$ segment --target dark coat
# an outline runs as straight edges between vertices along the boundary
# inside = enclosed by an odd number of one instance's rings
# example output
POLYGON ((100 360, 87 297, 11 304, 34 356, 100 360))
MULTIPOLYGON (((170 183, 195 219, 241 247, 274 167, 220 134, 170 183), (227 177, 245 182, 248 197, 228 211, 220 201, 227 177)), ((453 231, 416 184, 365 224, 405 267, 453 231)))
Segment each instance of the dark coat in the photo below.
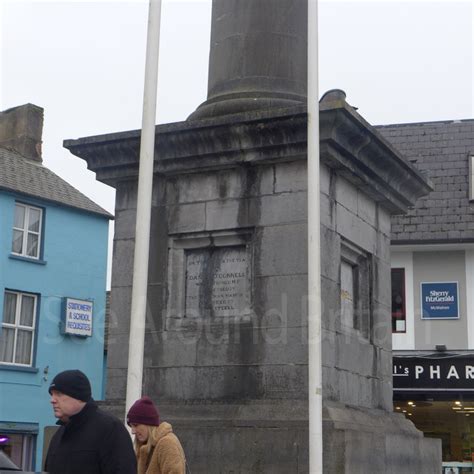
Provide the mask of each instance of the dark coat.
POLYGON ((88 402, 81 412, 71 417, 68 423, 61 426, 51 440, 44 469, 51 474, 136 474, 136 459, 131 439, 126 429, 120 420, 100 410, 94 402, 88 402))

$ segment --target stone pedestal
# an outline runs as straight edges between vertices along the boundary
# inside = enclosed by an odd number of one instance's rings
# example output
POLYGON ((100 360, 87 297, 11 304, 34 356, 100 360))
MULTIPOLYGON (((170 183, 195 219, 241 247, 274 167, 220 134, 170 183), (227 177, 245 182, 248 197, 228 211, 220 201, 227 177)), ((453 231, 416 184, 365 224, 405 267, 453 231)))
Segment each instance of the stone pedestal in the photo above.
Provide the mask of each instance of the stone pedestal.
MULTIPOLYGON (((162 419, 171 421, 183 443, 193 473, 308 473, 307 340, 307 237, 306 112, 303 106, 157 126, 145 359, 144 393, 151 396, 160 407, 162 419)), ((392 411, 390 295, 390 214, 403 212, 430 189, 424 178, 346 102, 344 94, 334 90, 321 100, 321 273, 323 324, 324 474, 389 473, 439 473, 441 462, 440 442, 424 439, 409 421, 392 411)), ((139 131, 67 141, 64 146, 85 159, 101 181, 117 187, 116 223, 108 364, 108 403, 120 411, 125 394, 131 288, 139 131)))
POLYGON ((400 473, 437 474, 441 471, 441 448, 439 440, 424 438, 422 433, 401 414, 391 413, 381 410, 371 410, 341 405, 333 402, 327 401, 324 406, 324 443, 323 447, 324 459, 324 473, 338 474, 343 473, 360 474, 373 473, 396 474, 400 473))

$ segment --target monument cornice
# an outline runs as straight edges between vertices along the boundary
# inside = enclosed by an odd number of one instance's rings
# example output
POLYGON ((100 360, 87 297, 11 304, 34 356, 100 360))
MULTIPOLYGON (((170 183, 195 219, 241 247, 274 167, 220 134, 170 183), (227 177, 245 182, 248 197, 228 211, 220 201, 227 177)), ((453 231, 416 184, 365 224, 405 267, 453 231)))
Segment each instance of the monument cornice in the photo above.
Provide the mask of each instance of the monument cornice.
MULTIPOLYGON (((230 168, 251 163, 287 161, 306 157, 306 109, 303 105, 290 108, 257 111, 199 120, 173 123, 156 126, 154 172, 166 175, 207 171, 214 169, 230 168)), ((130 131, 82 138, 75 140, 65 140, 63 145, 75 155, 85 160, 89 169, 97 173, 97 179, 107 184, 114 186, 118 181, 138 176, 140 130, 130 131)))
MULTIPOLYGON (((307 143, 307 115, 305 105, 288 108, 264 110, 193 121, 187 121, 156 126, 154 173, 170 176, 185 173, 201 172, 231 168, 306 159, 307 143)), ((330 91, 323 96, 320 103, 320 161, 335 170, 386 208, 392 213, 405 213, 408 207, 413 206, 417 199, 429 193, 432 189, 427 179, 345 101, 345 94, 341 91, 330 91)), ((87 162, 88 168, 97 173, 97 179, 112 186, 123 180, 137 179, 138 173, 140 130, 136 130, 64 141, 64 146, 74 154, 87 162)))
POLYGON ((345 92, 338 90, 326 92, 320 102, 320 160, 331 168, 337 169, 338 173, 374 199, 394 214, 406 213, 407 209, 415 204, 419 198, 426 195, 433 190, 432 186, 428 178, 413 165, 350 105, 345 101, 345 92))

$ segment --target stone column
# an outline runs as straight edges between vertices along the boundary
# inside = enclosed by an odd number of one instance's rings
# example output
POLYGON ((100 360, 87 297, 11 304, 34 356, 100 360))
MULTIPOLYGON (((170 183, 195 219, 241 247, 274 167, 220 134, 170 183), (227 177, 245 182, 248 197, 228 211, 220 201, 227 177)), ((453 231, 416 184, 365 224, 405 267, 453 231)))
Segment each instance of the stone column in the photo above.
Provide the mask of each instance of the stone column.
POLYGON ((189 119, 197 119, 230 114, 252 110, 296 105, 306 101, 307 65, 307 0, 213 0, 208 92, 208 99, 191 115, 189 119))

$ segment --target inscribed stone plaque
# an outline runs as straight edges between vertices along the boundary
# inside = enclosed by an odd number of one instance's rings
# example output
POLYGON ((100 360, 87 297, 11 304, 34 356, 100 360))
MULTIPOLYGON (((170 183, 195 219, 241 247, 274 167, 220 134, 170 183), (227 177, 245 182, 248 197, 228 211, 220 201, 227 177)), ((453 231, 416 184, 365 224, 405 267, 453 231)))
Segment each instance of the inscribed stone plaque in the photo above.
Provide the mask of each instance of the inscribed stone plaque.
POLYGON ((247 251, 245 246, 235 246, 231 247, 223 247, 186 250, 186 298, 185 311, 186 317, 198 316, 203 317, 228 317, 248 314, 250 307, 250 269, 247 251))

